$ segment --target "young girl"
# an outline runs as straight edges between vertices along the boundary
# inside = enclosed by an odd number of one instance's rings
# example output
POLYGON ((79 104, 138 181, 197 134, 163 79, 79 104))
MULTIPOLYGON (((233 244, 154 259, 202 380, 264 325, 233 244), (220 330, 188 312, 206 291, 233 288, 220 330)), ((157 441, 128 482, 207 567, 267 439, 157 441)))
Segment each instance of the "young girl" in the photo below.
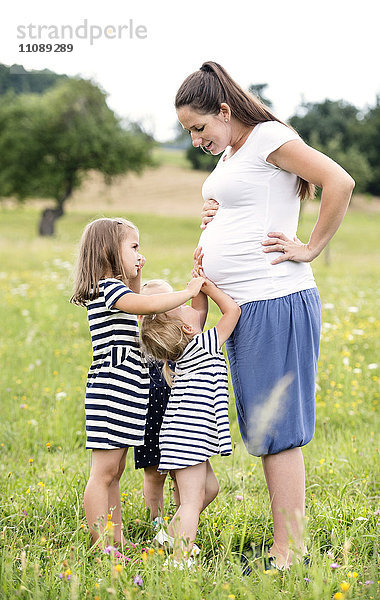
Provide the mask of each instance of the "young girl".
POLYGON ((121 515, 119 481, 124 469, 128 446, 138 446, 144 444, 144 437, 149 385, 148 370, 140 352, 136 314, 160 313, 177 307, 198 294, 204 280, 192 279, 184 291, 147 296, 139 295, 141 272, 145 259, 139 253, 139 232, 131 222, 120 218, 100 218, 87 225, 82 237, 77 265, 77 272, 74 293, 70 301, 87 308, 93 347, 93 361, 90 367, 87 381, 85 409, 86 414, 87 448, 92 449, 92 467, 84 498, 86 517, 94 544, 104 529, 104 521, 108 512, 112 513, 114 543, 126 542, 121 537, 121 515))
MULTIPOLYGON (((135 447, 134 452, 136 469, 144 468, 144 491, 145 505, 150 511, 150 516, 153 520, 153 526, 158 529, 164 522, 162 518, 163 512, 163 490, 166 476, 159 473, 157 469, 160 461, 159 440, 159 434, 170 393, 170 388, 162 373, 162 363, 153 360, 148 362, 149 372, 149 400, 145 433, 144 445, 135 447)), ((141 294, 148 295, 174 292, 172 286, 166 281, 159 279, 147 281, 141 288, 141 294)), ((174 499, 178 509, 179 501, 177 491, 174 484, 174 499)), ((173 362, 170 367, 174 368, 173 362)))
MULTIPOLYGON (((240 309, 237 304, 207 279, 200 292, 192 302, 192 306, 184 305, 163 314, 152 315, 144 318, 141 330, 142 342, 147 352, 157 359, 165 361, 164 372, 168 382, 172 383, 168 360, 176 361, 176 365, 173 386, 160 434, 160 456, 159 472, 174 472, 180 500, 180 505, 168 528, 169 537, 174 538, 174 554, 175 564, 187 557, 195 540, 200 513, 217 495, 219 485, 209 461, 209 457, 216 454, 228 455, 232 453, 228 417, 228 382, 226 365, 221 348, 232 332, 240 316, 240 309), (219 307, 223 315, 216 327, 202 333, 207 314, 207 296, 213 299, 219 307)), ((192 562, 191 556, 186 562, 189 567, 192 562)))

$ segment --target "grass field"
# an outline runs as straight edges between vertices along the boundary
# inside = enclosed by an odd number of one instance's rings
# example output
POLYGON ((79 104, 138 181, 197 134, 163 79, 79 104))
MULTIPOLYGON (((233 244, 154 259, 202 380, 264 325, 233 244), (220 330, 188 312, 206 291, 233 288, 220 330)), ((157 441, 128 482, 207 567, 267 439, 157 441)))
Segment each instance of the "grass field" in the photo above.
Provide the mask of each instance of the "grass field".
MULTIPOLYGON (((86 222, 101 212, 86 205, 60 219, 55 239, 36 238, 37 211, 30 207, 0 210, 0 286, 2 302, 1 369, 0 497, 0 599, 22 598, 37 600, 118 598, 167 600, 252 599, 268 600, 274 598, 312 600, 378 598, 379 480, 379 337, 380 329, 379 238, 380 214, 350 213, 331 244, 331 264, 327 266, 322 254, 313 264, 323 303, 323 325, 317 396, 317 426, 315 438, 304 450, 307 479, 307 519, 308 545, 314 562, 310 568, 295 567, 283 576, 267 574, 257 566, 250 577, 242 577, 237 557, 241 549, 271 538, 271 522, 267 492, 259 460, 247 454, 239 437, 232 395, 231 400, 231 428, 235 444, 233 457, 212 460, 221 484, 220 495, 201 517, 198 540, 202 550, 199 568, 194 573, 163 570, 164 556, 153 549, 142 554, 140 546, 149 549, 153 533, 143 506, 141 471, 134 472, 132 451, 121 483, 125 535, 139 545, 130 551, 131 562, 120 569, 108 554, 95 556, 90 552, 82 499, 90 464, 90 454, 85 451, 84 386, 91 355, 85 310, 69 304, 70 278, 76 244, 86 222)), ((142 252, 147 258, 143 278, 165 277, 178 289, 188 280, 192 251, 199 237, 199 220, 182 215, 174 217, 130 213, 126 210, 122 212, 140 227, 142 252)), ((304 239, 312 229, 312 216, 305 213, 299 234, 304 239)), ((217 309, 210 310, 209 326, 216 322, 217 309)), ((167 486, 167 515, 173 511, 167 486)), ((112 207, 102 207, 101 214, 113 215, 112 207)))

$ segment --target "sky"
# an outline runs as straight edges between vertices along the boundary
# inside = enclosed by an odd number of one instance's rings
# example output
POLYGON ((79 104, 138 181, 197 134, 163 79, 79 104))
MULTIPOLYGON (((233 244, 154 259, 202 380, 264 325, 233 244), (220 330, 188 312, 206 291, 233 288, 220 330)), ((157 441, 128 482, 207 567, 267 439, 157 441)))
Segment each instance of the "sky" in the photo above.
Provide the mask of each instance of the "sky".
POLYGON ((378 31, 380 19, 380 2, 376 0, 314 0, 260 0, 194 0, 187 2, 171 0, 111 0, 104 2, 66 0, 60 4, 42 0, 25 0, 6 4, 3 8, 0 26, 0 61, 6 65, 21 64, 28 70, 48 68, 56 72, 93 79, 108 93, 108 104, 119 116, 139 121, 161 141, 172 138, 177 119, 173 104, 177 89, 187 75, 199 68, 204 61, 213 60, 223 65, 234 79, 245 89, 252 83, 267 83, 266 95, 273 101, 275 114, 284 121, 293 115, 302 101, 313 102, 343 99, 361 108, 374 104, 380 91, 380 48, 378 31), (20 43, 26 51, 27 44, 73 44, 72 52, 21 52, 20 43), (70 26, 74 36, 70 40, 70 26), (38 39, 38 26, 42 28, 38 39))

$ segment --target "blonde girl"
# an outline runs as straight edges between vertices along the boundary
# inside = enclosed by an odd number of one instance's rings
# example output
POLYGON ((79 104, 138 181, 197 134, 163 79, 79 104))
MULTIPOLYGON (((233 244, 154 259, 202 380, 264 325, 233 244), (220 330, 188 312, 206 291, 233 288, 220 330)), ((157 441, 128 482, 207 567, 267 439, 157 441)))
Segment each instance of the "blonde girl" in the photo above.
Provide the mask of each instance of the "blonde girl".
POLYGON ((201 292, 192 300, 192 306, 184 305, 164 313, 145 317, 142 324, 141 333, 143 345, 149 354, 159 360, 165 361, 164 374, 173 387, 160 433, 160 455, 159 472, 174 472, 180 505, 168 528, 168 535, 159 536, 174 546, 174 564, 191 566, 193 559, 189 556, 195 540, 200 513, 217 495, 219 485, 208 459, 214 454, 227 455, 231 453, 231 443, 228 418, 228 388, 227 369, 221 348, 232 332, 240 316, 240 308, 232 299, 207 280, 204 284, 201 292), (211 297, 219 307, 223 316, 215 327, 202 333, 207 314, 207 296, 211 297), (169 367, 169 360, 176 362, 174 379, 169 367))
POLYGON ((177 307, 198 294, 203 281, 194 277, 183 291, 147 296, 140 295, 140 278, 145 259, 139 252, 139 232, 133 223, 121 218, 100 218, 87 225, 82 236, 77 264, 75 286, 71 302, 87 308, 93 351, 93 359, 87 379, 85 407, 87 440, 86 448, 92 449, 92 466, 84 496, 85 512, 93 543, 97 541, 104 528, 106 515, 112 514, 114 543, 125 543, 121 533, 121 514, 119 481, 124 470, 128 446, 138 446, 144 444, 144 437, 149 386, 148 371, 140 350, 136 315, 158 313, 177 307))

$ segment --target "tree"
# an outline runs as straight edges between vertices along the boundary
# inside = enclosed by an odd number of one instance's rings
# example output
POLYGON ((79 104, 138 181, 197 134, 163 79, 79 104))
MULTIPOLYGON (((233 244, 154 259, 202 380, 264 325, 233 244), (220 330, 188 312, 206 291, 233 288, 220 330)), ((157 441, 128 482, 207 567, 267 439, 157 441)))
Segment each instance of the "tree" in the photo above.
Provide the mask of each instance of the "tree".
POLYGON ((364 116, 363 121, 363 134, 360 141, 360 148, 362 153, 366 155, 371 171, 371 179, 368 186, 368 192, 380 197, 380 95, 377 96, 375 106, 369 109, 364 116))
POLYGON ((56 84, 60 80, 68 80, 67 75, 59 75, 47 69, 41 70, 33 70, 29 71, 25 70, 23 66, 15 64, 10 67, 0 63, 0 94, 4 94, 9 91, 13 91, 17 94, 34 93, 41 94, 49 88, 56 84))
POLYGON ((261 102, 264 103, 270 110, 273 106, 273 104, 270 99, 266 97, 265 92, 265 90, 268 86, 267 82, 262 84, 251 84, 248 89, 249 93, 253 95, 258 97, 261 102))
POLYGON ((332 101, 327 99, 320 103, 304 103, 298 109, 296 114, 289 121, 305 141, 313 147, 324 153, 338 163, 352 175, 356 182, 356 192, 364 192, 368 190, 373 175, 367 155, 362 149, 365 132, 363 126, 362 115, 358 108, 342 100, 338 101, 332 101))
POLYGON ((36 197, 55 199, 55 206, 43 211, 39 229, 40 235, 53 235, 55 220, 64 214, 64 205, 74 190, 79 187, 88 170, 99 170, 109 183, 114 175, 125 173, 130 170, 140 172, 147 165, 153 164, 151 156, 153 141, 137 124, 124 125, 107 106, 105 93, 88 80, 71 79, 59 83, 41 96, 33 95, 10 95, 0 96, 0 152, 2 159, 0 166, 0 197, 16 196, 20 200, 36 197))

